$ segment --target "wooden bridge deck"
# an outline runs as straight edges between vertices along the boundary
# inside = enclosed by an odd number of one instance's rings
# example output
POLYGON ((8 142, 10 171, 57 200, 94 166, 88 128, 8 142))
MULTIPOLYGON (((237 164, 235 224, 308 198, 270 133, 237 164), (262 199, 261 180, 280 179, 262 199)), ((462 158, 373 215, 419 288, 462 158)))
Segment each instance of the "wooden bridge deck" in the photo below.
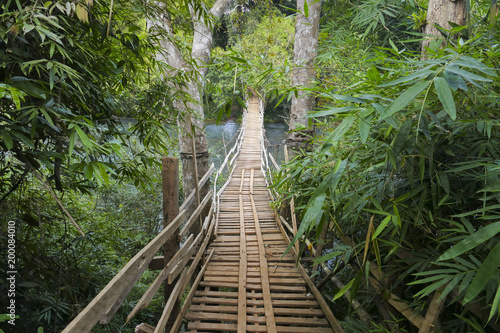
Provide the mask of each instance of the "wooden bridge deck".
POLYGON ((193 299, 189 310, 184 317, 188 322, 187 332, 212 332, 216 331, 237 332, 334 332, 315 297, 308 291, 306 282, 297 268, 293 257, 289 254, 282 257, 287 245, 277 223, 275 215, 270 206, 271 202, 261 168, 261 124, 257 97, 253 98, 249 104, 245 133, 240 154, 236 161, 235 169, 228 185, 222 194, 218 220, 217 237, 210 245, 206 252, 213 254, 193 299))

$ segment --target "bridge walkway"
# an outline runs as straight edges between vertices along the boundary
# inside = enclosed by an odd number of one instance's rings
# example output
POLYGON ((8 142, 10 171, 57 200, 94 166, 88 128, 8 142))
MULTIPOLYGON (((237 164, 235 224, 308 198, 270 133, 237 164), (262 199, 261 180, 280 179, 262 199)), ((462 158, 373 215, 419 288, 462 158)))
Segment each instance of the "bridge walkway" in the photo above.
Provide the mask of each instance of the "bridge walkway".
POLYGON ((228 185, 222 193, 216 225, 216 239, 208 246, 207 255, 214 251, 188 311, 184 318, 188 321, 187 328, 189 332, 211 332, 215 331, 238 332, 333 332, 323 311, 314 296, 308 290, 306 282, 296 266, 294 258, 289 252, 283 257, 287 244, 278 226, 275 214, 270 205, 271 201, 261 167, 261 135, 262 127, 257 98, 252 98, 249 104, 245 132, 240 154, 236 160, 236 165, 228 185))

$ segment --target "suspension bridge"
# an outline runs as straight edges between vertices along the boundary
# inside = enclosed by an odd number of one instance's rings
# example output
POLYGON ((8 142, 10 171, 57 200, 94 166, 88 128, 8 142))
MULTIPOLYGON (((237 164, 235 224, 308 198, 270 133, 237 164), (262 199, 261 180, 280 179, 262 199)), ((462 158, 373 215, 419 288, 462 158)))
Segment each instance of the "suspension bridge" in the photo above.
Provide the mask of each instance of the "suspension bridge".
MULTIPOLYGON (((137 254, 79 314, 65 329, 63 333, 88 332, 99 322, 103 324, 109 323, 146 269, 164 258, 155 257, 166 241, 175 236, 184 243, 167 264, 162 267, 157 277, 127 317, 127 322, 140 311, 148 306, 163 284, 169 285, 169 294, 161 317, 154 323, 145 323, 136 328, 136 332, 179 332, 343 332, 327 304, 301 264, 296 264, 296 247, 284 254, 296 229, 296 223, 289 223, 269 206, 275 196, 267 185, 272 181, 265 177, 270 165, 264 141, 263 122, 263 102, 254 96, 247 100, 247 108, 236 142, 215 175, 214 185, 224 170, 230 170, 229 178, 220 190, 212 189, 202 200, 195 189, 186 199, 179 209, 179 214, 145 247, 137 254), (184 301, 180 310, 175 311, 175 305, 184 294, 184 301), (201 231, 195 234, 189 232, 196 223, 201 231), (201 221, 201 212, 209 208, 209 215, 201 221)), ((213 166, 200 180, 197 189, 202 188, 215 171, 213 166)))

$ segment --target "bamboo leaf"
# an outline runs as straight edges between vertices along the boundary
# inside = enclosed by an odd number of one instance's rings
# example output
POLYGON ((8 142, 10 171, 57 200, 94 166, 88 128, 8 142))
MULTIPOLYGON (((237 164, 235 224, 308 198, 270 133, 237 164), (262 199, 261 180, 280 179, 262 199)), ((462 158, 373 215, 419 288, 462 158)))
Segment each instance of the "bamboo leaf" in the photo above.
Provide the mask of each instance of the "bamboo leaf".
POLYGON ((500 222, 496 222, 489 225, 479 230, 461 241, 448 250, 437 259, 437 261, 441 261, 450 259, 460 255, 468 251, 485 242, 500 232, 500 222))
POLYGON ((471 272, 468 272, 462 281, 459 288, 459 293, 460 295, 463 291, 467 289, 471 282, 474 276, 474 272, 470 271, 471 272))
POLYGON ((86 150, 88 149, 91 150, 92 148, 92 143, 90 139, 84 131, 77 125, 74 126, 74 127, 83 145, 86 150))
POLYGON ((439 301, 440 301, 446 297, 455 287, 463 278, 465 275, 465 273, 461 273, 461 274, 456 275, 447 285, 441 294, 438 300, 439 301))
POLYGON ((307 19, 309 16, 309 8, 307 0, 304 0, 304 15, 307 19))
POLYGON ((350 115, 342 121, 342 122, 334 131, 328 138, 327 141, 334 142, 335 142, 339 141, 342 136, 351 128, 356 118, 355 115, 350 115))
POLYGON ((334 114, 345 113, 353 110, 355 108, 351 107, 339 107, 337 108, 330 108, 325 110, 319 111, 309 112, 308 117, 318 117, 329 116, 334 114))
POLYGON ((464 78, 466 80, 474 84, 474 85, 478 85, 473 81, 492 82, 492 80, 488 78, 478 75, 472 73, 464 70, 460 68, 457 66, 451 66, 451 65, 446 67, 446 70, 453 73, 457 74, 464 78))
POLYGON ((422 70, 411 74, 406 76, 389 82, 378 86, 381 87, 387 87, 397 85, 404 83, 409 82, 413 80, 418 79, 429 76, 429 75, 434 73, 435 72, 427 69, 426 70, 422 70))
POLYGON ((416 294, 415 293, 415 297, 424 297, 437 290, 454 278, 454 276, 450 275, 446 275, 440 280, 423 289, 416 294))
POLYGON ((427 283, 446 278, 450 276, 449 274, 439 274, 441 275, 436 275, 423 279, 408 283, 408 285, 424 284, 427 283))
POLYGON ((464 298, 464 304, 468 303, 473 299, 483 290, 486 285, 494 275, 500 265, 500 243, 498 243, 491 251, 482 264, 471 283, 468 289, 464 298))
POLYGON ((359 120, 359 130, 360 136, 362 143, 366 143, 370 130, 370 123, 371 117, 367 117, 367 118, 359 120))
POLYGON ((72 130, 70 136, 70 140, 69 144, 68 155, 71 156, 73 151, 76 137, 76 131, 74 130, 72 130))
POLYGON ((356 279, 357 278, 354 278, 339 291, 334 297, 332 301, 334 301, 343 296, 351 287, 356 279))
POLYGON ((368 228, 365 242, 365 246, 363 258, 363 265, 366 261, 366 258, 368 253, 370 238, 371 240, 371 235, 373 232, 373 225, 374 215, 372 215, 368 228))
POLYGON ((376 238, 385 228, 392 219, 392 216, 386 216, 382 222, 380 224, 374 233, 373 232, 372 240, 376 238))
POLYGON ((430 85, 431 81, 419 81, 408 89, 402 94, 380 115, 379 120, 382 120, 403 109, 409 104, 425 89, 430 85))
POLYGON ((450 88, 445 78, 441 77, 434 77, 434 85, 436 89, 437 94, 445 110, 451 118, 452 120, 456 120, 456 108, 452 93, 450 88))
POLYGON ((488 322, 492 319, 494 315, 498 313, 499 306, 500 302, 500 283, 497 289, 495 297, 493 301, 488 320, 488 322))

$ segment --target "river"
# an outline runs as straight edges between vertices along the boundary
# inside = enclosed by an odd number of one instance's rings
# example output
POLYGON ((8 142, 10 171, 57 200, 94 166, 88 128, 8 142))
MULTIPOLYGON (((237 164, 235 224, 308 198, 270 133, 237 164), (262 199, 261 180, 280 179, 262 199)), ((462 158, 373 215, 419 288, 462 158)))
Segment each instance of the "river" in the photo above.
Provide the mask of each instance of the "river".
MULTIPOLYGON (((206 127, 207 140, 211 161, 216 164, 216 167, 219 166, 224 158, 224 143, 231 141, 226 149, 229 151, 234 143, 240 124, 230 120, 216 124, 208 124, 206 127)), ((282 141, 286 139, 286 132, 288 129, 286 125, 282 123, 265 123, 264 126, 266 137, 270 144, 268 151, 272 153, 279 164, 283 159, 283 154, 282 141)))

